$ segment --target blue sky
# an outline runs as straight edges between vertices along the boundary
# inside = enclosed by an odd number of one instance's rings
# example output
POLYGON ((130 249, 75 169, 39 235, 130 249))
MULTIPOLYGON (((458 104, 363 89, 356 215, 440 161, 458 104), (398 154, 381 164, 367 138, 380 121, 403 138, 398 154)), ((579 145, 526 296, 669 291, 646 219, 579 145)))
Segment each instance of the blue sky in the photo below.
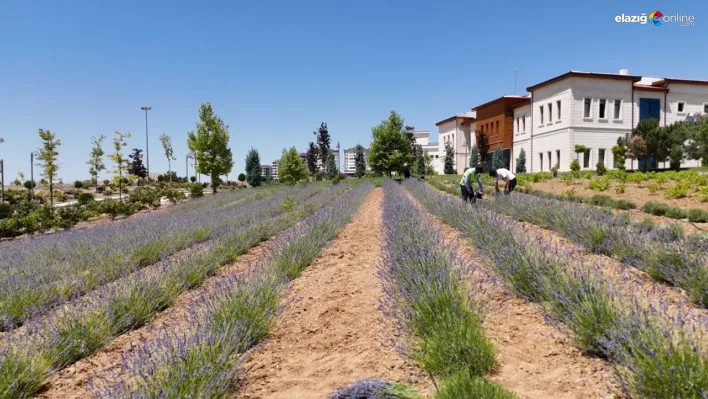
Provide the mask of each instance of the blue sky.
POLYGON ((146 146, 143 105, 153 106, 149 115, 151 172, 167 171, 167 164, 157 137, 163 132, 173 136, 178 174, 184 175, 187 131, 194 130, 199 104, 208 100, 229 126, 235 163, 231 178, 243 171, 245 154, 251 146, 259 150, 263 164, 279 157, 282 148, 294 145, 303 152, 321 121, 327 122, 334 140, 347 149, 358 143, 369 145, 371 128, 395 108, 410 125, 435 132, 435 122, 514 90, 514 68, 518 68, 518 94, 523 94, 527 86, 571 70, 617 73, 622 67, 637 75, 708 79, 708 10, 703 2, 581 2, 559 1, 528 2, 412 1, 361 0, 357 1, 117 1, 4 1, 0 4, 0 138, 0 158, 5 159, 6 181, 14 180, 18 169, 29 175, 29 153, 40 145, 37 128, 51 129, 62 139, 60 176, 66 181, 88 178, 87 160, 91 136, 103 134, 111 139, 115 130, 132 133, 129 148, 146 146), (666 14, 695 15, 695 26, 619 24, 614 21, 616 14, 647 14, 656 9, 666 14))

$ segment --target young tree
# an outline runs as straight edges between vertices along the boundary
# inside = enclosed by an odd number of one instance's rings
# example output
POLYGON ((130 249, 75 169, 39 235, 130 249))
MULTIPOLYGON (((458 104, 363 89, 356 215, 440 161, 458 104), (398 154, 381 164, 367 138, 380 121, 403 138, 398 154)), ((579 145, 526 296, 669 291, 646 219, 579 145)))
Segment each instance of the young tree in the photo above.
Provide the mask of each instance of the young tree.
POLYGON ((638 135, 631 135, 627 141, 627 157, 631 160, 630 164, 633 171, 633 163, 635 159, 643 159, 646 154, 646 144, 643 138, 638 135))
POLYGON ((669 148, 665 148, 665 143, 664 142, 667 138, 664 131, 660 128, 658 120, 654 119, 648 119, 646 120, 640 121, 635 129, 633 129, 632 136, 639 136, 643 141, 645 147, 641 155, 637 159, 645 159, 645 169, 650 169, 651 166, 649 160, 650 156, 653 155, 659 159, 658 151, 661 150, 661 155, 665 161, 669 148))
POLYGON ((526 173, 526 154, 524 148, 522 148, 519 154, 519 156, 516 163, 516 173, 526 173))
POLYGON ((238 180, 243 186, 243 182, 247 180, 247 178, 245 174, 244 173, 240 173, 238 176, 238 180))
POLYGON ((426 174, 426 165, 425 161, 424 152, 422 145, 418 144, 415 146, 416 150, 415 152, 416 156, 415 160, 416 168, 416 172, 419 178, 423 178, 426 174))
POLYGON ((326 122, 322 122, 317 132, 312 132, 316 137, 319 158, 323 169, 324 169, 330 153, 331 147, 331 139, 326 122))
POLYGON ((25 181, 25 176, 23 172, 18 170, 17 177, 13 183, 18 187, 23 185, 23 181, 25 181))
POLYGON ((143 179, 147 178, 147 170, 143 163, 143 157, 141 149, 134 148, 133 153, 129 155, 130 160, 130 164, 128 169, 128 173, 138 178, 143 179))
POLYGON ((39 165, 43 168, 43 176, 48 179, 50 198, 50 206, 53 206, 53 182, 58 170, 58 149, 61 145, 61 141, 56 138, 55 134, 48 130, 39 129, 39 134, 40 138, 43 142, 43 146, 39 150, 39 154, 38 158, 42 161, 39 165))
POLYGON ((671 169, 678 171, 680 168, 681 162, 684 160, 685 156, 684 150, 682 146, 678 144, 674 144, 671 148, 668 153, 669 164, 671 169))
POLYGON ((372 129, 372 136, 373 140, 368 155, 370 167, 377 173, 384 173, 391 177, 394 171, 402 174, 406 164, 411 164, 413 160, 411 149, 410 142, 405 134, 403 118, 393 110, 388 118, 372 129))
POLYGON ((317 163, 319 151, 317 146, 312 142, 310 142, 306 154, 306 159, 307 167, 311 175, 313 176, 317 173, 318 167, 317 163))
POLYGON ((115 164, 114 175, 114 180, 116 180, 119 186, 119 200, 122 200, 122 187, 125 179, 123 174, 127 169, 129 160, 123 156, 123 148, 127 146, 126 140, 131 137, 130 133, 126 133, 124 134, 117 131, 114 134, 113 146, 114 152, 107 157, 115 164))
POLYGON ((487 163, 489 155, 489 144, 487 135, 483 131, 479 131, 476 136, 476 140, 477 146, 479 152, 480 162, 484 170, 488 169, 487 168, 487 163))
POLYGON ((364 149, 360 144, 357 144, 355 148, 355 159, 354 157, 355 165, 355 175, 359 178, 363 177, 366 173, 366 165, 364 149))
POLYGON ((576 154, 576 159, 579 163, 579 155, 580 153, 584 153, 586 150, 586 146, 584 145, 575 145, 574 147, 574 151, 576 154))
POLYGON ((473 168, 479 165, 480 163, 480 154, 478 149, 477 146, 472 146, 470 153, 470 156, 469 167, 473 168))
POLYGON ((228 126, 214 113, 210 103, 206 102, 201 105, 199 112, 200 121, 196 126, 196 132, 188 132, 188 148, 195 154, 198 173, 210 176, 213 194, 217 194, 217 188, 219 184, 219 176, 229 173, 233 166, 232 152, 228 145, 229 139, 228 126))
POLYGON ((172 181, 171 166, 172 161, 176 160, 176 157, 174 157, 172 144, 171 141, 171 137, 162 132, 159 138, 163 148, 166 157, 168 162, 168 173, 169 181, 172 181))
POLYGON ((339 173, 335 160, 335 158, 334 154, 331 150, 327 160, 325 171, 325 174, 327 179, 334 179, 339 173))
POLYGON ((625 170, 626 142, 626 137, 619 137, 617 140, 617 145, 613 146, 611 150, 613 154, 615 161, 615 167, 619 170, 625 170))
POLYGON ((425 175, 429 175, 431 176, 436 174, 436 173, 432 165, 432 159, 430 155, 426 152, 424 155, 425 171, 425 175))
POLYGON ((307 168, 299 156, 299 154, 294 146, 289 149, 284 149, 280 159, 278 171, 278 176, 280 181, 287 184, 293 185, 302 180, 307 178, 308 174, 307 168))
POLYGON ((504 161, 503 152, 500 145, 497 145, 493 153, 492 161, 492 165, 493 169, 497 169, 504 168, 506 166, 504 161))
POLYGON ((92 147, 89 160, 87 163, 90 167, 89 171, 92 178, 92 184, 97 185, 98 181, 98 176, 100 172, 106 169, 105 164, 103 160, 104 152, 101 146, 103 141, 106 138, 103 134, 98 137, 92 137, 91 140, 92 147))
POLYGON ((445 174, 455 174, 456 172, 454 168, 454 151, 450 142, 446 142, 445 145, 444 171, 445 174))
POLYGON ((246 172, 246 177, 248 184, 252 187, 256 187, 261 185, 261 175, 262 173, 259 154, 257 150, 252 147, 247 154, 245 162, 246 172))

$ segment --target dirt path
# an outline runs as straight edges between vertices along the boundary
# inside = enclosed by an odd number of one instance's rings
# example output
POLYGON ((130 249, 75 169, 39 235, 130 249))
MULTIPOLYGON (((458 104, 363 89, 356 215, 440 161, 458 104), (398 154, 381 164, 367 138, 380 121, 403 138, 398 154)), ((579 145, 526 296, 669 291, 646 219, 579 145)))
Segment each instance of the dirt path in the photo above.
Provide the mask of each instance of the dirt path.
MULTIPOLYGON (((614 398, 621 397, 611 365, 606 361, 583 355, 576 347, 568 334, 547 322, 540 309, 506 290, 493 271, 479 256, 476 250, 460 232, 430 215, 430 223, 443 229, 446 242, 452 242, 458 253, 478 266, 471 276, 470 288, 485 305, 484 327, 486 335, 494 344, 497 350, 498 367, 489 379, 516 393, 519 398, 537 399, 556 398, 614 398)), ((428 213, 413 197, 409 196, 420 209, 428 213)))
POLYGON ((336 239, 306 271, 293 283, 284 299, 285 306, 277 324, 263 344, 252 353, 245 365, 245 376, 243 384, 236 396, 240 398, 326 398, 332 390, 358 379, 377 377, 392 381, 413 383, 422 393, 429 391, 428 381, 417 368, 401 359, 394 348, 384 346, 382 341, 393 341, 393 330, 384 324, 383 316, 378 309, 378 301, 382 294, 376 271, 376 262, 381 250, 379 240, 381 231, 383 190, 377 187, 369 196, 351 222, 339 234, 336 239))

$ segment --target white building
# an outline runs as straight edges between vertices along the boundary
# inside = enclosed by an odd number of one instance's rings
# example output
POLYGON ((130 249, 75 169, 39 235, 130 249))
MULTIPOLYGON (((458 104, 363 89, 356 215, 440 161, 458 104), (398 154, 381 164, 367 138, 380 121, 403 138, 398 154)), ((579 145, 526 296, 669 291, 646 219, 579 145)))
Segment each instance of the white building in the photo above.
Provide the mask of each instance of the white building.
MULTIPOLYGON (((608 169, 615 169, 615 163, 611 148, 616 145, 617 139, 626 135, 642 120, 654 118, 663 126, 694 117, 699 113, 708 113, 708 81, 631 76, 623 69, 619 74, 609 74, 572 71, 526 88, 531 94, 531 101, 514 107, 513 150, 514 165, 522 148, 526 151, 526 166, 528 172, 548 171, 557 164, 560 171, 568 171, 571 161, 575 158, 574 145, 583 145, 587 148, 584 154, 579 154, 580 169, 595 170, 597 162, 603 162, 608 169)), ((698 166, 698 161, 684 161, 682 167, 698 166)), ((630 160, 626 160, 626 168, 630 169, 630 160)), ((639 168, 635 161, 634 168, 639 168)))
POLYGON ((279 161, 281 160, 277 159, 279 160, 274 160, 271 165, 271 175, 274 181, 279 179, 278 171, 279 169, 279 161))
POLYGON ((439 159, 439 165, 433 166, 438 174, 444 174, 444 160, 446 152, 445 147, 446 143, 450 143, 455 154, 454 162, 454 166, 458 174, 462 174, 469 163, 470 150, 475 141, 474 135, 471 133, 475 131, 476 111, 468 111, 443 120, 436 123, 438 128, 437 159, 439 159))
POLYGON ((424 152, 430 157, 431 161, 431 165, 436 172, 436 173, 441 174, 443 170, 443 163, 444 151, 441 156, 439 151, 439 147, 438 143, 430 143, 429 140, 430 131, 413 131, 413 137, 415 144, 421 145, 424 152))
POLYGON ((261 176, 264 177, 269 180, 272 178, 272 165, 261 165, 261 176))
MULTIPOLYGON (((355 160, 356 152, 356 148, 344 149, 344 156, 343 173, 347 175, 355 175, 356 171, 356 165, 355 160)), ((369 149, 364 147, 364 158, 367 172, 371 170, 369 163, 368 158, 369 149)))

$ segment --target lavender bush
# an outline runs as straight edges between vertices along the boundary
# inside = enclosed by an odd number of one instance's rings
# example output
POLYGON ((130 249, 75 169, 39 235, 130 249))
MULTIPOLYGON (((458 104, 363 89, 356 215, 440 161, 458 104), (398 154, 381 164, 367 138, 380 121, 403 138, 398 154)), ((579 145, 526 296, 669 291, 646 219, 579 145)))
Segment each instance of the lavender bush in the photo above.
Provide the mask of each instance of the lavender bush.
POLYGON ((251 194, 229 193, 174 206, 169 212, 156 212, 142 217, 119 221, 87 229, 70 231, 0 244, 0 330, 10 330, 53 306, 81 295, 96 287, 154 262, 191 245, 208 239, 250 207, 254 203, 266 193, 255 190, 251 194))
POLYGON ((383 283, 384 296, 380 303, 384 313, 393 319, 404 339, 402 350, 404 354, 421 365, 433 377, 447 378, 462 372, 479 378, 490 372, 495 363, 495 353, 492 343, 483 335, 480 307, 471 300, 461 282, 461 271, 470 268, 462 259, 454 256, 452 251, 444 244, 441 231, 430 224, 426 216, 405 197, 400 186, 388 181, 384 184, 386 195, 384 206, 384 233, 383 244, 386 249, 379 264, 379 275, 383 283))
POLYGON ((218 232, 214 240, 198 250, 160 263, 153 268, 146 268, 115 283, 101 288, 82 300, 71 304, 55 316, 29 325, 28 331, 9 339, 5 349, 0 352, 0 372, 6 371, 7 375, 0 375, 0 392, 7 391, 13 395, 0 395, 0 398, 28 395, 40 386, 46 375, 93 353, 105 345, 110 339, 131 329, 141 326, 161 310, 170 305, 175 298, 186 290, 202 283, 206 277, 257 243, 294 224, 324 204, 330 202, 347 189, 347 185, 340 185, 310 197, 310 190, 304 190, 294 197, 296 201, 309 200, 287 213, 282 206, 280 199, 274 197, 262 207, 256 207, 241 215, 239 223, 230 225, 218 232), (34 337, 27 346, 27 335, 34 337))
POLYGON ((393 383, 379 379, 369 379, 365 380, 359 380, 347 386, 338 389, 330 395, 330 399, 418 399, 420 397, 414 390, 403 384, 393 383))
POLYGON ((313 261, 322 249, 349 220, 373 187, 369 184, 359 184, 333 203, 321 209, 301 223, 293 227, 269 245, 266 256, 252 274, 242 279, 226 279, 214 293, 192 308, 187 331, 179 334, 172 331, 162 331, 161 338, 149 342, 140 350, 125 357, 123 368, 130 376, 110 376, 94 380, 90 389, 97 397, 120 398, 226 397, 236 384, 237 371, 245 353, 265 336, 277 313, 278 298, 289 280, 288 276, 295 270, 301 270, 313 261), (316 242, 319 249, 314 252, 312 242, 316 242), (292 246, 303 246, 300 251, 292 246))
POLYGON ((579 347, 591 354, 607 357, 612 363, 627 396, 641 398, 700 398, 708 396, 708 369, 705 364, 706 354, 702 332, 686 330, 682 316, 671 317, 664 311, 654 306, 650 298, 642 298, 632 301, 623 300, 614 287, 605 282, 596 267, 579 264, 580 256, 557 247, 519 228, 518 224, 486 210, 472 208, 423 184, 408 181, 406 188, 429 210, 444 221, 463 232, 489 259, 497 272, 518 295, 541 304, 551 318, 566 325, 574 334, 579 347))

